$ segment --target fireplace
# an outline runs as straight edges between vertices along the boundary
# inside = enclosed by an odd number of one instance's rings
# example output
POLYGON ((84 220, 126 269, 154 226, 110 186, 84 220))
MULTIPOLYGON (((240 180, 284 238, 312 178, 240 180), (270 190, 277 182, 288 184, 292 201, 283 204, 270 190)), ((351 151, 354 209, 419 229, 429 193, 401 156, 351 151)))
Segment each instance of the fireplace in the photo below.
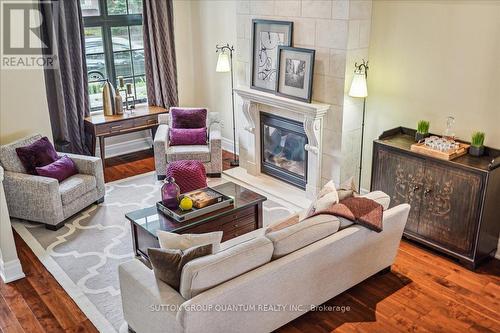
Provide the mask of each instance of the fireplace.
POLYGON ((307 179, 308 154, 305 148, 308 143, 308 139, 304 129, 303 123, 292 120, 267 113, 261 112, 260 114, 261 172, 296 186, 302 189, 306 189, 307 179))

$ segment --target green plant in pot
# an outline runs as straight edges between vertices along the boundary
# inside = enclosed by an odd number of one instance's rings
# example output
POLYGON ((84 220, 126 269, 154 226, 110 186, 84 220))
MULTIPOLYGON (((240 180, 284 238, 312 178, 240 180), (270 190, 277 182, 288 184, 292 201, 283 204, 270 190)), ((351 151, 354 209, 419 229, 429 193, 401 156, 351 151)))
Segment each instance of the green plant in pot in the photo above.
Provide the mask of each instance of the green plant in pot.
POLYGON ((415 141, 419 142, 429 136, 430 121, 429 123, 429 121, 421 120, 420 120, 417 125, 417 131, 415 135, 415 141))
POLYGON ((473 156, 477 156, 478 157, 483 155, 484 153, 484 143, 485 133, 483 132, 477 132, 479 131, 472 133, 471 144, 471 145, 469 149, 469 154, 473 156))

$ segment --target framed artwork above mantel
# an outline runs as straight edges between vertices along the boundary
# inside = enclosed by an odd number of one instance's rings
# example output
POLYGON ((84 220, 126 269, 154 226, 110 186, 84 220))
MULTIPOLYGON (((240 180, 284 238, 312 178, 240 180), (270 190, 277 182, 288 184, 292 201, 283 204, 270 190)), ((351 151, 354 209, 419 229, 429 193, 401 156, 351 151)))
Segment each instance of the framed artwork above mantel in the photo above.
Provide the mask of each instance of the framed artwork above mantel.
POLYGON ((292 46, 293 22, 287 21, 276 21, 272 20, 252 19, 252 50, 251 73, 251 88, 268 92, 276 92, 276 82, 278 78, 278 74, 277 59, 279 46, 292 46))

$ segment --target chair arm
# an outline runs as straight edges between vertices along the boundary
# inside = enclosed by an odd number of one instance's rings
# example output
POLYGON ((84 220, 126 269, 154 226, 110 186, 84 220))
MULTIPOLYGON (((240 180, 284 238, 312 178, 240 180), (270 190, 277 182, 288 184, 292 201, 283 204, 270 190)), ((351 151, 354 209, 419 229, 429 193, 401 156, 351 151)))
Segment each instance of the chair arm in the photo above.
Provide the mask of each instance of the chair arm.
POLYGON ((168 148, 169 144, 168 135, 169 137, 169 126, 165 124, 160 124, 157 129, 153 144, 155 164, 155 168, 158 176, 162 176, 166 174, 166 152, 168 148))
POLYGON ((161 281, 156 279, 153 272, 137 259, 120 264, 118 271, 124 317, 129 326, 134 329, 137 333, 148 332, 181 332, 182 329, 176 318, 178 310, 185 300, 177 291, 161 281))
POLYGON ((210 173, 218 174, 222 172, 222 154, 221 127, 219 123, 211 123, 209 131, 209 139, 210 161, 210 173))
POLYGON ((3 184, 7 203, 10 215, 14 217, 51 224, 58 223, 64 219, 63 214, 61 197, 59 191, 59 183, 56 179, 34 175, 5 171, 3 184))
POLYGON ((96 182, 98 193, 99 198, 103 197, 105 193, 105 189, 104 174, 101 160, 99 157, 91 156, 80 155, 67 153, 57 153, 60 155, 66 155, 71 158, 77 167, 79 173, 82 174, 94 176, 96 178, 96 182))
POLYGON ((209 132, 209 141, 210 145, 221 145, 221 137, 222 139, 221 132, 221 127, 219 123, 213 123, 210 125, 209 132))

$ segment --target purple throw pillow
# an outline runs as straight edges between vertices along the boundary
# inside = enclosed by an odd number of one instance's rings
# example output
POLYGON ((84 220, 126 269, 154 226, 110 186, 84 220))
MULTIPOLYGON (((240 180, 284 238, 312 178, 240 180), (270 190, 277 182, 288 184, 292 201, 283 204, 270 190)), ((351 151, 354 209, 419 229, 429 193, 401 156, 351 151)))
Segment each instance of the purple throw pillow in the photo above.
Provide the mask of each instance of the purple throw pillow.
POLYGON ((25 169, 28 174, 36 175, 36 167, 42 167, 52 163, 59 158, 52 144, 47 137, 42 137, 42 138, 25 147, 20 147, 16 148, 16 153, 25 169))
POLYGON ((59 159, 48 165, 41 167, 36 167, 36 171, 38 175, 51 178, 55 178, 60 182, 78 173, 78 170, 73 160, 65 155, 59 159))
POLYGON ((170 138, 169 143, 171 146, 186 145, 205 145, 207 142, 207 132, 206 128, 187 129, 179 128, 170 128, 169 131, 170 138))
POLYGON ((201 128, 206 127, 207 114, 207 110, 202 108, 192 109, 186 109, 173 107, 170 110, 172 121, 172 128, 201 128))

